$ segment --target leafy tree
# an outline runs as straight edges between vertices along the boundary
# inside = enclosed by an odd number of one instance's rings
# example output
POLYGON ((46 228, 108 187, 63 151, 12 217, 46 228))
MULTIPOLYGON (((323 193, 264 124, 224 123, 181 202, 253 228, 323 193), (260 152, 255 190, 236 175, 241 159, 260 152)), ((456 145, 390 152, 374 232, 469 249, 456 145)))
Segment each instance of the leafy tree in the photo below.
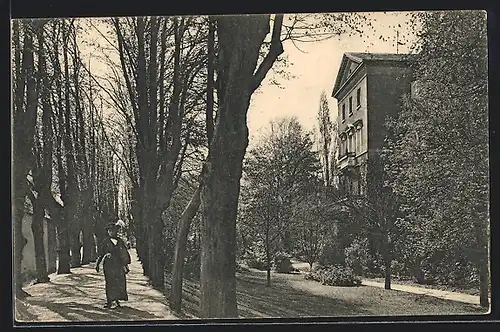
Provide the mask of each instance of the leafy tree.
POLYGON ((299 255, 305 258, 312 270, 314 263, 318 261, 328 244, 335 240, 339 213, 339 206, 335 204, 335 198, 328 187, 324 188, 318 184, 300 196, 305 196, 296 204, 294 204, 293 221, 294 229, 297 235, 294 245, 298 250, 299 255))
POLYGON ((250 150, 245 162, 244 193, 242 197, 245 222, 253 232, 255 238, 260 240, 263 244, 266 259, 267 277, 267 285, 270 286, 270 273, 275 254, 281 249, 285 248, 285 241, 289 240, 285 234, 293 229, 293 206, 301 201, 303 191, 310 187, 312 183, 317 183, 317 173, 320 167, 317 155, 312 149, 313 144, 309 134, 304 131, 296 118, 284 118, 270 123, 269 132, 262 137, 259 146, 250 150))
POLYGON ((323 165, 324 178, 326 186, 331 186, 331 164, 330 160, 332 140, 333 130, 332 126, 333 126, 332 122, 330 118, 330 111, 326 94, 323 90, 320 97, 320 104, 317 117, 319 126, 320 137, 321 153, 322 157, 323 165))
POLYGON ((418 262, 440 256, 450 265, 455 264, 457 257, 463 257, 475 264, 478 271, 481 306, 489 306, 488 293, 488 194, 489 190, 488 155, 487 66, 486 19, 484 11, 452 11, 448 12, 428 12, 417 14, 422 24, 422 32, 420 36, 420 52, 414 64, 415 83, 412 96, 404 98, 404 106, 398 119, 389 124, 396 135, 386 152, 390 162, 389 172, 394 179, 391 184, 397 195, 402 198, 404 217, 398 226, 405 232, 407 249, 405 254, 418 262), (424 230, 420 234, 416 234, 418 230, 424 230))
POLYGON ((391 289, 391 267, 394 256, 395 225, 396 221, 399 216, 399 208, 398 199, 391 188, 388 184, 389 180, 388 174, 385 170, 387 163, 385 156, 372 154, 367 161, 366 174, 362 174, 362 178, 366 178, 365 183, 367 187, 366 194, 356 198, 351 199, 347 201, 347 206, 351 208, 352 213, 358 217, 361 223, 361 230, 365 237, 373 246, 372 257, 377 253, 381 255, 383 261, 385 284, 385 289, 391 289))

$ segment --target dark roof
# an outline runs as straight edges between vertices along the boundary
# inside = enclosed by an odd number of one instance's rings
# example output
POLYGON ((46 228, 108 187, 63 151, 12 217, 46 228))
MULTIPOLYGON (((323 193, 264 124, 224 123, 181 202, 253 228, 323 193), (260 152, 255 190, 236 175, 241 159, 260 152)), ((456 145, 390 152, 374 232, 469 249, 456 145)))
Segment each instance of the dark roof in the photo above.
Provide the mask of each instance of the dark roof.
POLYGON ((407 60, 411 57, 416 56, 413 54, 406 54, 384 53, 367 53, 353 52, 349 52, 344 54, 351 59, 356 62, 362 62, 367 60, 378 61, 403 61, 407 60))
POLYGON ((350 52, 346 52, 343 56, 332 93, 332 98, 339 91, 342 85, 343 85, 341 81, 344 70, 350 60, 358 64, 358 68, 365 62, 378 61, 385 62, 403 62, 408 60, 411 58, 417 56, 414 54, 407 54, 385 53, 372 53, 350 52))

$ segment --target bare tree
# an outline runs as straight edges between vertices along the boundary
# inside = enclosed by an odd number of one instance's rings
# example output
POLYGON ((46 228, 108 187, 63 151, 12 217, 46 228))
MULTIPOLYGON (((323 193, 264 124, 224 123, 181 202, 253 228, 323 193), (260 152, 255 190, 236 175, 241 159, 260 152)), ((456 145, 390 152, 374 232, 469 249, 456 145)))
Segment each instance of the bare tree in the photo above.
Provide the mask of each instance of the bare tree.
POLYGON ((26 241, 22 233, 22 221, 24 216, 26 195, 29 190, 26 179, 34 156, 32 150, 36 124, 38 91, 36 87, 33 50, 34 23, 30 20, 13 22, 14 72, 14 98, 12 138, 13 142, 12 158, 13 180, 14 258, 14 285, 16 297, 23 297, 28 294, 22 290, 22 276, 21 272, 22 254, 26 241), (21 44, 21 35, 24 39, 21 44))

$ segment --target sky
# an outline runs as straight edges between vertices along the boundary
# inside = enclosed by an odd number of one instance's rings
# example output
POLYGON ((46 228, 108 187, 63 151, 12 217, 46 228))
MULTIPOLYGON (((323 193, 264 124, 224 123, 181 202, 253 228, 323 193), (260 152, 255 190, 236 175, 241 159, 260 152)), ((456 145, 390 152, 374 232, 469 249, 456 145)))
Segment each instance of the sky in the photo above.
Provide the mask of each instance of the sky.
POLYGON ((364 30, 364 37, 341 36, 314 43, 298 43, 299 51, 293 44, 288 42, 284 43, 284 52, 288 57, 290 63, 287 69, 293 78, 280 80, 281 87, 270 84, 269 75, 252 98, 248 116, 248 123, 250 135, 250 145, 257 143, 259 137, 270 120, 286 116, 296 116, 306 130, 312 130, 317 122, 316 117, 318 110, 321 91, 325 91, 328 98, 332 120, 337 116, 337 102, 331 95, 342 57, 345 52, 373 52, 396 53, 395 41, 396 37, 396 31, 393 27, 401 26, 399 36, 405 34, 408 38, 405 44, 398 47, 398 53, 408 53, 415 38, 408 26, 409 22, 408 16, 404 13, 389 12, 385 13, 368 13, 374 29, 364 30), (379 38, 382 34, 386 41, 379 38))
MULTIPOLYGON (((312 130, 316 124, 316 116, 319 106, 320 94, 325 91, 329 101, 332 120, 337 117, 337 103, 331 94, 343 54, 347 52, 373 52, 396 53, 396 29, 399 30, 400 41, 405 39, 405 45, 399 45, 398 53, 407 53, 414 40, 414 32, 410 29, 408 12, 379 12, 375 13, 362 13, 371 23, 372 27, 360 27, 364 36, 356 36, 342 35, 318 42, 296 43, 297 47, 287 40, 284 44, 284 55, 288 60, 286 71, 290 74, 288 79, 283 77, 277 76, 270 72, 252 97, 248 115, 248 124, 250 136, 250 146, 257 143, 260 135, 264 131, 270 120, 287 116, 296 116, 306 130, 312 130), (271 77, 276 77, 281 86, 270 84, 271 77)), ((92 64, 92 71, 99 74, 106 70, 105 65, 93 55, 89 59, 92 64)), ((84 33, 92 39, 97 38, 100 45, 110 46, 93 27, 89 25, 89 30, 84 33)), ((82 54, 95 53, 95 47, 87 45, 81 45, 82 54)), ((97 20, 92 20, 94 27, 104 30, 97 20)), ((117 56, 111 52, 109 56, 117 56)))

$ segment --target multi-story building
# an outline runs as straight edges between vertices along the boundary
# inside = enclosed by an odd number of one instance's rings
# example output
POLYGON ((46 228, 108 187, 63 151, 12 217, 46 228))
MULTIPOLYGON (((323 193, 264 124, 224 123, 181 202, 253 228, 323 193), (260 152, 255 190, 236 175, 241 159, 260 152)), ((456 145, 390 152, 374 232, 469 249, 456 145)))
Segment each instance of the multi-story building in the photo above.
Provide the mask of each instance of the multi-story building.
POLYGON ((379 152, 386 136, 385 123, 387 117, 396 115, 401 105, 401 97, 410 91, 411 79, 411 73, 408 61, 410 55, 406 54, 371 53, 344 53, 332 93, 332 97, 336 98, 338 103, 338 124, 339 146, 337 161, 339 171, 339 187, 344 194, 357 195, 365 195, 370 189, 370 184, 366 182, 366 174, 370 171, 367 167, 367 160, 379 152))

